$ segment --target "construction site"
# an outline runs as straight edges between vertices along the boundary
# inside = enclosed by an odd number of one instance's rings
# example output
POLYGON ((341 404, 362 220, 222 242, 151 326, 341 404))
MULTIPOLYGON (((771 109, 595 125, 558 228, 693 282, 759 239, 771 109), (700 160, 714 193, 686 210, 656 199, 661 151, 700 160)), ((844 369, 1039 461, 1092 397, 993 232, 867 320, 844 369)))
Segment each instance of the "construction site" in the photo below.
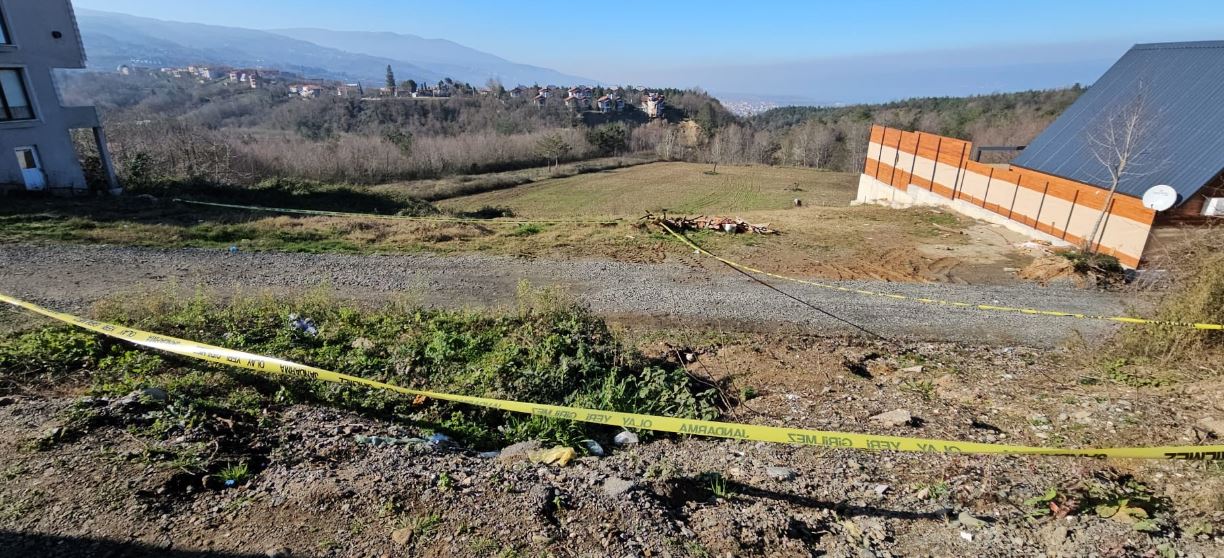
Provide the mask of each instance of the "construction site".
MULTIPOLYGON (((988 145, 890 121, 863 124, 851 172, 796 166, 694 161, 642 152, 566 161, 554 135, 539 141, 547 154, 538 166, 390 181, 330 183, 277 177, 254 184, 159 178, 113 167, 100 122, 88 121, 101 152, 89 160, 108 180, 90 196, 55 191, 54 159, 31 146, 55 117, 24 125, 11 187, 0 205, 0 556, 202 557, 461 556, 810 557, 990 556, 1209 557, 1224 553, 1224 212, 1224 104, 1187 86, 1209 78, 1224 84, 1224 42, 1137 44, 1024 145, 988 145)), ((703 114, 696 111, 680 125, 699 146, 703 114)), ((67 190, 87 190, 86 172, 73 163, 67 190)), ((385 135, 406 154, 413 137, 385 135)), ((76 64, 85 53, 53 43, 76 64)), ((0 47, 0 66, 21 53, 0 47)))

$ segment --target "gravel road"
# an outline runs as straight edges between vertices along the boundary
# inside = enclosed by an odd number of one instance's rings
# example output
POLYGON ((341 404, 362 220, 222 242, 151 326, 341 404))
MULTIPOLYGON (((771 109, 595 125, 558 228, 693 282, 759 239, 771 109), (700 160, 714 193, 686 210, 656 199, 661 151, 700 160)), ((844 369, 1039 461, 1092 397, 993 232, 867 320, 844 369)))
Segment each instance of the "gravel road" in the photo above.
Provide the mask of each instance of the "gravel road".
MULTIPOLYGON (((0 244, 0 291, 66 310, 78 310, 92 301, 112 294, 169 285, 190 289, 202 285, 221 293, 296 292, 325 285, 342 298, 375 301, 406 295, 428 305, 450 307, 492 307, 514 305, 517 285, 523 278, 536 286, 559 285, 602 314, 621 321, 672 324, 687 322, 732 330, 766 330, 781 326, 821 334, 855 333, 855 329, 712 262, 641 264, 589 260, 553 261, 479 255, 359 255, 279 253, 230 253, 203 249, 167 250, 129 247, 0 244)), ((1004 345, 1055 346, 1078 334, 1094 339, 1115 327, 1106 322, 955 309, 877 297, 868 297, 771 280, 779 288, 849 322, 887 337, 1004 345)), ((944 284, 910 284, 858 281, 838 284, 914 296, 1110 315, 1124 312, 1121 296, 1063 286, 1042 287, 1037 285, 975 286, 944 284)))

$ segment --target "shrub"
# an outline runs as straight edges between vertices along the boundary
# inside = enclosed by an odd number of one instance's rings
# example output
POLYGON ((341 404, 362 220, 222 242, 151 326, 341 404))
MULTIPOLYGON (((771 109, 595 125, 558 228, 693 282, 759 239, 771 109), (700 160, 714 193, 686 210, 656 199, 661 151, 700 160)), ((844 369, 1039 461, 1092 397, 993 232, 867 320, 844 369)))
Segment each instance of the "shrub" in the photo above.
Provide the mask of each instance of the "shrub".
POLYGON ((539 233, 543 230, 541 226, 535 224, 525 223, 517 226, 514 230, 509 233, 512 236, 521 237, 532 236, 539 233))
MULTIPOLYGON (((1155 287, 1161 294, 1155 318, 1160 320, 1177 322, 1224 323, 1224 229, 1217 228, 1213 230, 1199 230, 1190 233, 1185 241, 1169 248, 1165 257, 1158 258, 1150 265, 1147 273, 1162 275, 1157 282, 1140 281, 1137 288, 1155 287)), ((1126 329, 1119 337, 1113 352, 1116 356, 1154 360, 1166 364, 1185 362, 1196 364, 1192 368, 1210 367, 1212 362, 1220 362, 1219 353, 1224 347, 1224 332, 1194 329, 1183 326, 1134 326, 1126 329)))
POLYGON ((0 392, 9 392, 16 385, 31 383, 49 383, 94 365, 105 354, 106 344, 100 337, 85 331, 64 326, 48 326, 29 331, 0 341, 0 392))
POLYGON ((512 217, 515 215, 514 210, 508 207, 485 205, 476 210, 455 212, 455 216, 466 218, 489 219, 512 217))
POLYGON ((1117 258, 1113 256, 1097 253, 1074 250, 1060 253, 1061 255, 1072 263, 1076 272, 1083 274, 1092 274, 1114 276, 1119 276, 1125 272, 1117 258))

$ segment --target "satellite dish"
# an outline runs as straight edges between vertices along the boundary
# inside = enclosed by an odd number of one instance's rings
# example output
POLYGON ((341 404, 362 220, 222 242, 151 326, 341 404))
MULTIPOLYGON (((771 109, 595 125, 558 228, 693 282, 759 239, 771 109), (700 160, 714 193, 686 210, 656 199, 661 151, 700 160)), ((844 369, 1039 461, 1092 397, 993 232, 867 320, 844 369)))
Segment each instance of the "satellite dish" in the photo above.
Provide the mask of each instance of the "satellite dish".
POLYGON ((1142 203, 1144 207, 1158 211, 1163 211, 1169 209, 1176 203, 1178 195, 1176 191, 1171 186, 1165 185, 1157 185, 1148 189, 1142 196, 1142 203))

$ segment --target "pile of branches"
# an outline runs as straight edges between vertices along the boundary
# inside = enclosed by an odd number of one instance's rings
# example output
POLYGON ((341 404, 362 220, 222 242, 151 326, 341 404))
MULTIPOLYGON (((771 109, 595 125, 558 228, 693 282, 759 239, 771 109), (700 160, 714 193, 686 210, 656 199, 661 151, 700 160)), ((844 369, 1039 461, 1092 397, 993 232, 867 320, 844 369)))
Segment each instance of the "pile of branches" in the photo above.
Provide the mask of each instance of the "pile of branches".
POLYGON ((655 224, 664 224, 673 230, 680 231, 695 230, 709 230, 735 234, 747 233, 764 234, 778 234, 776 230, 769 228, 769 223, 757 224, 749 223, 739 218, 717 217, 711 217, 701 216, 692 218, 686 217, 658 217, 648 214, 642 219, 655 224))

